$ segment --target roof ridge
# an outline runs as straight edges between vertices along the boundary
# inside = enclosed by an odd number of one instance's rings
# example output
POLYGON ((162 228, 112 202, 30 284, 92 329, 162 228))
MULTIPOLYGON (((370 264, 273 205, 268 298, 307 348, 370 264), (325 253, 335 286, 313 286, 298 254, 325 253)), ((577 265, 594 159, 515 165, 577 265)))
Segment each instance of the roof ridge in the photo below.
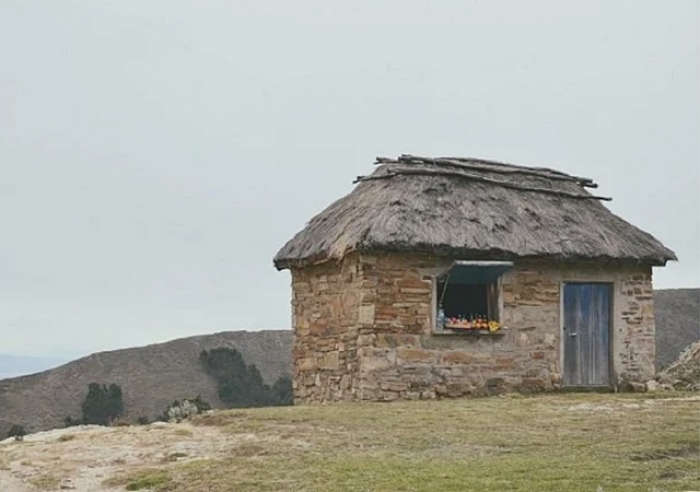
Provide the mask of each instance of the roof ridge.
POLYGON ((599 196, 590 194, 584 191, 580 194, 566 191, 534 186, 530 186, 468 173, 445 170, 410 169, 398 170, 390 169, 386 174, 363 176, 358 176, 354 183, 392 178, 396 176, 405 175, 430 176, 437 176, 458 177, 469 180, 482 182, 494 185, 518 190, 549 194, 570 198, 583 199, 591 199, 605 201, 611 201, 612 197, 599 196))
POLYGON ((465 169, 502 174, 521 174, 553 180, 574 182, 582 187, 597 188, 597 184, 592 179, 568 174, 549 168, 524 166, 489 160, 467 157, 426 157, 402 154, 397 158, 377 157, 375 164, 398 164, 413 165, 418 164, 455 167, 465 169))

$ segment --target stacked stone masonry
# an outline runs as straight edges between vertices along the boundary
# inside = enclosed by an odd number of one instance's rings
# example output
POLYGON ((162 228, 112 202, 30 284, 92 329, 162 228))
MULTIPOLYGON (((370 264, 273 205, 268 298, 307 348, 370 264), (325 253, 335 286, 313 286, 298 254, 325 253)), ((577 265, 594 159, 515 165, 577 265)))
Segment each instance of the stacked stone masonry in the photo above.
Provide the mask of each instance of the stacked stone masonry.
POLYGON ((294 382, 294 392, 296 401, 335 401, 356 399, 359 376, 359 364, 357 351, 358 323, 361 289, 361 280, 357 258, 349 257, 340 262, 330 262, 292 271, 292 322, 294 330, 294 382))
POLYGON ((342 260, 293 270, 294 384, 296 401, 300 403, 353 400, 389 401, 399 399, 427 399, 488 394, 510 391, 539 391, 559 388, 562 382, 561 323, 561 293, 564 282, 608 282, 613 285, 612 354, 615 377, 619 381, 645 381, 654 375, 654 324, 650 267, 641 265, 562 263, 538 261, 518 262, 500 280, 500 321, 505 328, 499 335, 479 336, 447 336, 433 333, 434 302, 433 277, 450 265, 451 260, 426 256, 390 254, 375 256, 352 254, 342 260))

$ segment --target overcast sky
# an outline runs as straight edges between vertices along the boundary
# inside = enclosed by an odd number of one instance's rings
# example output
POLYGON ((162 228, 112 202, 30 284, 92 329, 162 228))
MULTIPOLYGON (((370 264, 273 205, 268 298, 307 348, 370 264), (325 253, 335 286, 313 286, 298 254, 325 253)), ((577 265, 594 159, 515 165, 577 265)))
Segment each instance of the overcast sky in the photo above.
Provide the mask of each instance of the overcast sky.
POLYGON ((271 257, 315 213, 351 190, 354 177, 371 172, 374 157, 405 153, 473 156, 548 167, 591 177, 600 184, 599 194, 614 196, 610 209, 660 239, 679 254, 680 262, 655 271, 655 288, 699 286, 700 135, 699 14, 697 1, 391 1, 134 1, 0 0, 0 353, 71 356, 229 329, 290 328, 290 274, 274 270, 271 257))

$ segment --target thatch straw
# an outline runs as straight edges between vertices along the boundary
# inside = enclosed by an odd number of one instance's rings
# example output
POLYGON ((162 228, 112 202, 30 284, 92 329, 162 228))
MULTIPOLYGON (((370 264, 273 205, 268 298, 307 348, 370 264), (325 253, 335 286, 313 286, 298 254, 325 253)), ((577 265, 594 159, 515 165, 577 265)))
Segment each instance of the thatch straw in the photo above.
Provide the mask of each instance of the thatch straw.
POLYGON ((607 198, 590 195, 584 188, 597 186, 590 179, 573 176, 549 169, 518 166, 474 159, 402 156, 395 160, 378 158, 379 167, 370 176, 358 178, 359 183, 351 193, 337 201, 315 217, 281 249, 273 261, 278 270, 315 262, 341 258, 350 251, 371 252, 412 252, 471 259, 547 258, 565 260, 611 260, 661 265, 676 258, 675 254, 653 237, 613 214, 599 202, 607 198))

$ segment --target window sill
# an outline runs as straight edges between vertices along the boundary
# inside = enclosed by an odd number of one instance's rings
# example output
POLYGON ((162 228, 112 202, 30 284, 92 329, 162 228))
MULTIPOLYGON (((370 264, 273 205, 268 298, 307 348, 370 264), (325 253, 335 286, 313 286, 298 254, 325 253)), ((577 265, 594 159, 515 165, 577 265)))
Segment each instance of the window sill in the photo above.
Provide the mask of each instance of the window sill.
POLYGON ((446 329, 439 331, 434 330, 430 333, 433 335, 440 336, 453 336, 476 337, 500 337, 505 335, 509 328, 502 328, 497 331, 493 332, 489 332, 488 330, 456 330, 446 329))

